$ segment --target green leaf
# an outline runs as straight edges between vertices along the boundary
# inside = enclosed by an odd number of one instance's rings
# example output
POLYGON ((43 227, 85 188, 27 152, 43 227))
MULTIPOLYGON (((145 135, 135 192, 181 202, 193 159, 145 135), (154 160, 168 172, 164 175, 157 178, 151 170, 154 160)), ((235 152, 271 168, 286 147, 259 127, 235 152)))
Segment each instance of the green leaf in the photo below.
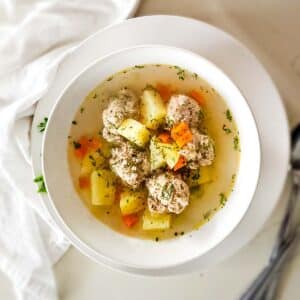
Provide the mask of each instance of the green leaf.
POLYGON ((45 185, 43 176, 41 175, 39 176, 37 176, 34 180, 35 184, 36 182, 38 186, 38 188, 37 192, 40 193, 47 193, 47 190, 45 185))
POLYGON ((232 120, 233 118, 231 113, 229 109, 227 109, 225 113, 226 115, 226 117, 228 121, 232 122, 232 120))
POLYGON ((43 132, 45 131, 48 120, 48 118, 46 117, 37 125, 37 129, 38 127, 39 132, 43 132))

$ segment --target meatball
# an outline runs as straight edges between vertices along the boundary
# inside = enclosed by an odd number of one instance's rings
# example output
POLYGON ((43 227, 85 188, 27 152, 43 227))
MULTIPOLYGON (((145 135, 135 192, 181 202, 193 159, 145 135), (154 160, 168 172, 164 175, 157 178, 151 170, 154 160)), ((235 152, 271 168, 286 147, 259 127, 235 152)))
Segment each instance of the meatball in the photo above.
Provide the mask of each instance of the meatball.
POLYGON ((146 185, 148 189, 148 207, 151 212, 161 213, 171 213, 180 214, 185 208, 189 203, 189 188, 187 184, 180 178, 176 176, 171 173, 164 173, 152 176, 147 182, 146 185))
POLYGON ((191 142, 187 144, 180 150, 180 154, 184 156, 188 163, 188 167, 191 169, 197 169, 201 166, 211 165, 215 157, 214 145, 213 141, 209 136, 202 134, 197 130, 192 128, 191 130, 193 135, 193 138, 191 142))
POLYGON ((115 143, 120 143, 123 139, 118 135, 117 129, 126 118, 136 117, 139 113, 139 103, 138 99, 134 93, 130 90, 125 88, 120 90, 116 96, 112 97, 108 106, 102 113, 104 126, 103 131, 103 136, 107 141, 115 143))
POLYGON ((134 189, 138 188, 140 184, 144 181, 146 176, 150 173, 150 165, 149 158, 147 152, 139 150, 128 142, 122 142, 118 147, 112 148, 111 152, 112 156, 109 162, 112 170, 121 178, 123 182, 134 189))
POLYGON ((115 144, 119 144, 125 141, 125 139, 121 136, 112 132, 108 127, 104 127, 102 131, 102 135, 104 139, 111 143, 115 144))
POLYGON ((189 97, 185 95, 173 95, 170 99, 167 109, 167 113, 166 118, 168 127, 172 126, 175 123, 183 122, 187 123, 191 127, 199 127, 202 121, 203 117, 203 113, 201 108, 196 101, 189 97))

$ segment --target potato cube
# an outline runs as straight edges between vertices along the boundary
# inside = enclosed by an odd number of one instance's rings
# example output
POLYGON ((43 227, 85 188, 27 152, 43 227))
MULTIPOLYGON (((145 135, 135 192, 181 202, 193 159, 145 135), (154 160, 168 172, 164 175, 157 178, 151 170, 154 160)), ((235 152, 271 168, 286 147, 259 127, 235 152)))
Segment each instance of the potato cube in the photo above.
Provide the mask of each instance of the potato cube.
POLYGON ((168 166, 168 167, 172 169, 176 164, 180 156, 179 149, 175 143, 170 144, 158 142, 157 145, 158 148, 161 149, 162 153, 163 153, 164 159, 168 166))
POLYGON ((147 128, 155 130, 156 129, 163 123, 166 115, 166 108, 164 103, 160 95, 156 90, 152 89, 145 89, 141 97, 141 110, 142 118, 143 122, 147 128))
POLYGON ((157 138, 153 137, 150 142, 150 156, 151 170, 155 170, 159 168, 164 167, 166 164, 164 157, 163 151, 161 147, 159 147, 157 138))
POLYGON ((143 191, 135 191, 130 189, 126 189, 121 193, 120 198, 120 207, 122 215, 127 215, 135 213, 143 209, 144 209, 146 201, 146 193, 143 191))
POLYGON ((164 147, 163 151, 164 153, 165 160, 169 168, 173 169, 176 164, 178 161, 180 157, 180 154, 178 149, 176 145, 174 144, 173 144, 169 146, 171 147, 164 147))
POLYGON ((102 167, 105 162, 105 158, 103 157, 99 151, 91 151, 93 152, 88 152, 84 157, 81 163, 81 169, 80 171, 81 175, 89 175, 90 173, 98 168, 102 167))
POLYGON ((212 168, 209 166, 204 166, 206 167, 201 167, 200 170, 200 178, 198 179, 198 183, 201 184, 203 184, 211 182, 213 179, 212 172, 212 168))
POLYGON ((91 173, 91 201, 93 205, 102 206, 108 206, 113 204, 115 198, 116 186, 116 178, 113 172, 109 171, 111 170, 101 169, 103 170, 96 170, 91 173))
POLYGON ((162 214, 152 213, 147 210, 146 210, 143 216, 143 230, 160 230, 169 229, 171 225, 171 215, 167 214, 162 214))
POLYGON ((137 121, 133 119, 127 119, 122 122, 122 123, 118 129, 119 134, 133 143, 140 147, 144 147, 149 140, 150 138, 150 133, 146 127, 144 125, 137 121))
POLYGON ((212 170, 210 166, 206 166, 204 167, 200 167, 200 169, 196 170, 190 170, 187 180, 187 185, 188 183, 189 187, 194 187, 211 182, 213 179, 212 174, 212 170))

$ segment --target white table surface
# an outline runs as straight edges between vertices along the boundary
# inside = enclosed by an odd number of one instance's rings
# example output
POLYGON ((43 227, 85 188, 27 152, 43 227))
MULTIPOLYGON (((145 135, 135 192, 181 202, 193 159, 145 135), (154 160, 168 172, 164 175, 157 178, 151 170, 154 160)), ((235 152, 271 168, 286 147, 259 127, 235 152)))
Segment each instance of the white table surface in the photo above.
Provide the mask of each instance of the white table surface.
MULTIPOLYGON (((99 299, 116 300, 146 300, 151 299, 194 300, 198 299, 219 300, 236 299, 266 263, 283 213, 288 192, 288 184, 280 202, 272 216, 256 238, 246 247, 233 256, 217 266, 203 273, 167 278, 149 278, 135 277, 109 270, 92 262, 72 247, 54 268, 59 291, 60 299, 65 300, 99 299)), ((137 15, 168 14, 181 15, 198 19, 207 22, 223 29, 240 40, 251 49, 262 62, 269 72, 278 87, 286 106, 291 127, 300 121, 300 1, 296 0, 253 0, 249 1, 223 0, 143 0, 137 15)), ((285 271, 281 287, 280 300, 290 300, 299 299, 300 289, 300 255, 296 255, 285 271)), ((0 273, 0 300, 14 300, 15 298, 10 282, 0 273)), ((299 248, 296 252, 300 253, 299 248)))

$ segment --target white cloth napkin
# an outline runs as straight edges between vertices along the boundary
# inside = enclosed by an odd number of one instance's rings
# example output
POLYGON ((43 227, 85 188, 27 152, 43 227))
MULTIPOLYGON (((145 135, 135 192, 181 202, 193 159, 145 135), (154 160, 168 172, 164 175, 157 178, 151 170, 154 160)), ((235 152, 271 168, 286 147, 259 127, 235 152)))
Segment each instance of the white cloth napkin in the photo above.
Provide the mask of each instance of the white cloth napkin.
MULTIPOLYGON (((67 54, 75 48, 77 43, 95 31, 104 26, 118 21, 118 17, 115 12, 116 6, 124 7, 131 1, 125 0, 63 0, 61 1, 39 1, 30 7, 30 12, 17 27, 8 26, 0 29, 0 151, 0 267, 10 278, 14 285, 18 299, 43 300, 57 299, 56 286, 52 270, 52 266, 68 248, 69 243, 54 226, 45 211, 33 180, 30 151, 30 135, 31 121, 37 101, 46 93, 54 78, 60 63, 67 54), (7 33, 4 37, 3 32, 7 33)), ((14 0, 4 0, 6 14, 13 19, 21 18, 16 13, 19 4, 14 0)), ((21 10, 24 10, 24 2, 21 10)))

